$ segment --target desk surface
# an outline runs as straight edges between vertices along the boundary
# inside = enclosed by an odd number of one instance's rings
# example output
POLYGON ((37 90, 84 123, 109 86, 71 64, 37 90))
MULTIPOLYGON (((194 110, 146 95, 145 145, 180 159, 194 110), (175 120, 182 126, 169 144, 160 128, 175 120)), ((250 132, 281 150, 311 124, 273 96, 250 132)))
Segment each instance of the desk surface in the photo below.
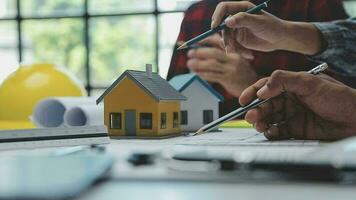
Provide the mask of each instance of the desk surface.
POLYGON ((201 181, 183 181, 140 179, 132 179, 121 175, 124 174, 136 173, 140 177, 147 175, 150 177, 165 173, 158 169, 141 170, 138 174, 137 171, 132 171, 132 167, 128 167, 122 164, 128 155, 133 152, 156 152, 169 149, 173 147, 186 148, 200 148, 223 152, 236 151, 302 151, 307 152, 312 151, 320 145, 318 142, 314 141, 307 142, 306 145, 300 146, 301 141, 287 141, 266 145, 267 141, 260 145, 253 144, 263 139, 251 129, 224 129, 220 136, 219 133, 212 134, 193 139, 184 137, 161 140, 113 140, 107 151, 115 155, 117 162, 113 169, 112 177, 105 181, 98 184, 86 193, 81 196, 80 200, 105 199, 135 199, 139 200, 146 199, 179 199, 184 200, 209 199, 235 199, 241 197, 241 199, 274 199, 294 199, 298 200, 303 199, 354 199, 356 196, 356 188, 353 186, 325 183, 306 183, 280 182, 277 180, 273 182, 247 182, 241 181, 226 183, 227 182, 201 181), (240 145, 239 140, 248 140, 252 145, 240 145), (239 134, 228 138, 225 137, 231 133, 239 134), (293 143, 298 144, 294 146, 293 143), (218 137, 224 135, 224 137, 218 137))
MULTIPOLYGON (((243 152, 260 151, 281 152, 296 151, 309 152, 314 150, 320 146, 319 142, 315 141, 283 141, 273 144, 266 140, 251 129, 223 129, 223 132, 217 133, 211 133, 198 137, 182 137, 166 139, 146 140, 142 139, 138 140, 134 139, 111 140, 111 144, 107 145, 107 152, 114 155, 116 162, 111 171, 108 178, 98 183, 77 199, 83 200, 102 199, 108 200, 113 199, 172 199, 176 200, 217 199, 235 199, 239 197, 242 199, 299 199, 355 199, 356 195, 356 189, 354 185, 344 185, 328 183, 320 183, 282 182, 277 179, 273 181, 250 182, 245 179, 241 179, 229 182, 223 181, 217 181, 213 179, 186 179, 184 170, 181 172, 181 176, 166 179, 167 175, 167 168, 158 166, 146 167, 133 167, 126 161, 129 155, 134 152, 158 152, 176 149, 186 149, 190 150, 205 149, 209 149, 210 151, 228 154, 236 151, 243 152), (251 144, 246 146, 246 141, 251 144)), ((13 151, 9 152, 1 152, 1 154, 17 153, 13 151)))
POLYGON ((218 200, 222 199, 227 200, 231 199, 256 200, 277 200, 281 199, 294 200, 309 200, 321 199, 325 200, 346 199, 355 199, 356 195, 356 191, 355 187, 348 186, 320 184, 262 184, 238 184, 216 183, 182 182, 143 182, 137 181, 133 182, 117 181, 109 181, 98 185, 83 195, 79 200, 94 200, 103 199, 107 200, 128 199, 136 200, 149 199, 185 200, 195 200, 199 199, 210 200, 218 200))

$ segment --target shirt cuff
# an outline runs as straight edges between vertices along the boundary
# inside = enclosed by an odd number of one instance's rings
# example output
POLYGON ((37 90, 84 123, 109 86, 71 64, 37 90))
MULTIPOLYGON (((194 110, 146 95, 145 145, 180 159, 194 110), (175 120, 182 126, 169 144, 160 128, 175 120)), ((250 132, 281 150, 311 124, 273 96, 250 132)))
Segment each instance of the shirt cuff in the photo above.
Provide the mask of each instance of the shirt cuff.
POLYGON ((313 56, 314 60, 315 59, 327 60, 330 56, 334 56, 338 54, 342 54, 343 49, 344 51, 345 43, 344 36, 343 32, 345 30, 336 24, 331 22, 315 22, 317 23, 313 23, 320 32, 326 42, 326 49, 322 52, 319 54, 313 56))

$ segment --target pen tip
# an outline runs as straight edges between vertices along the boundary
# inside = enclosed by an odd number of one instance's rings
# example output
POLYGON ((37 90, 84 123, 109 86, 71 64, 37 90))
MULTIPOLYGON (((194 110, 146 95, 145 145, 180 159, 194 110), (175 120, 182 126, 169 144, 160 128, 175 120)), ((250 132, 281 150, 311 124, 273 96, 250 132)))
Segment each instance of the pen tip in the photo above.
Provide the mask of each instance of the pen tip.
POLYGON ((199 135, 203 133, 202 129, 199 129, 199 130, 195 132, 193 136, 199 135))
POLYGON ((180 50, 188 48, 187 44, 185 43, 183 44, 176 49, 179 50, 180 50))

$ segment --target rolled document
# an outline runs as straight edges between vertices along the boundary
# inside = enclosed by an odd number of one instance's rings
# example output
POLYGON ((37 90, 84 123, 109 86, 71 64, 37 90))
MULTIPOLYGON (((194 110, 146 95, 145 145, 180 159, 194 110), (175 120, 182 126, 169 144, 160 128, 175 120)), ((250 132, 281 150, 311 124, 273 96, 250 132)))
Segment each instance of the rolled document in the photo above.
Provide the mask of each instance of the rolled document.
POLYGON ((96 98, 90 97, 58 97, 56 98, 51 98, 45 99, 39 102, 36 106, 34 110, 33 114, 31 118, 34 123, 37 127, 64 127, 64 115, 66 111, 72 108, 80 106, 91 105, 96 105, 96 98))
POLYGON ((66 111, 64 115, 64 125, 67 126, 92 126, 103 125, 104 123, 104 108, 102 104, 101 105, 97 105, 93 104, 95 105, 86 105, 74 107, 66 111))

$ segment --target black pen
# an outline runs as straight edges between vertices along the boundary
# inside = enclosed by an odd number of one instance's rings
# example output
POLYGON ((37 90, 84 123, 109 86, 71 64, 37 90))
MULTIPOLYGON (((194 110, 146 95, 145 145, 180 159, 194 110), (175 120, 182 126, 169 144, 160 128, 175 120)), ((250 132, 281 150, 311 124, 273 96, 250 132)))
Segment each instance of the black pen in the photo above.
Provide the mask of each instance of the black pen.
MULTIPOLYGON (((239 108, 208 124, 199 129, 198 131, 193 134, 193 136, 201 134, 205 132, 207 132, 213 129, 219 125, 223 123, 233 119, 244 114, 250 110, 270 100, 271 98, 267 99, 257 99, 253 101, 249 104, 245 106, 239 108)), ((327 63, 323 63, 308 71, 307 73, 311 74, 316 75, 322 72, 328 68, 328 67, 327 63)))

